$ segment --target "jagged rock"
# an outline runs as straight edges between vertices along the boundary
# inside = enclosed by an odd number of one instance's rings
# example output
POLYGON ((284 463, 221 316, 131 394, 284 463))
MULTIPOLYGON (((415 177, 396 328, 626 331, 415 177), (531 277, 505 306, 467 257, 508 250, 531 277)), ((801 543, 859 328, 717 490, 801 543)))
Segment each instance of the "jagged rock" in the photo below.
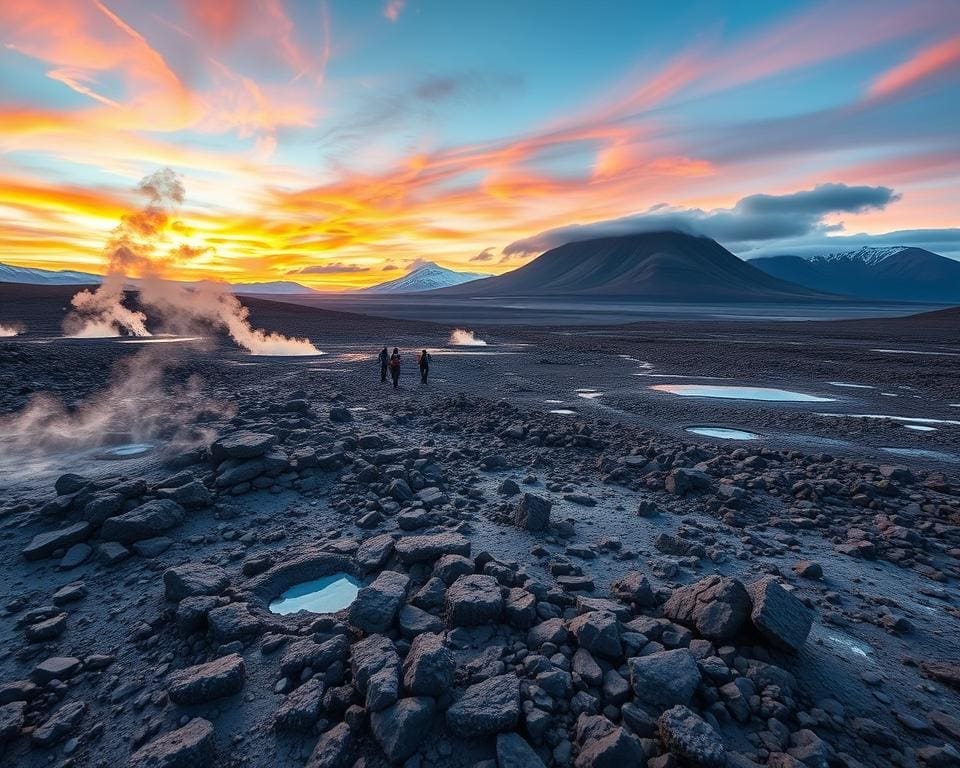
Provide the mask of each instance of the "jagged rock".
POLYGON ((753 605, 750 619, 759 632, 772 644, 779 648, 796 653, 801 649, 812 627, 813 613, 798 598, 786 590, 772 577, 767 577, 750 585, 748 589, 753 605))
POLYGON ((645 575, 638 571, 630 571, 611 585, 611 592, 614 597, 640 607, 651 607, 656 604, 653 591, 649 581, 645 575))
POLYGON ((14 701, 0 706, 0 747, 18 736, 25 720, 25 715, 26 702, 22 701, 14 701))
POLYGON ((705 578, 691 585, 677 589, 663 606, 663 615, 673 621, 696 629, 701 636, 716 641, 726 640, 734 637, 750 614, 751 604, 749 595, 741 582, 732 578, 713 575, 705 578))
POLYGON ((75 701, 63 705, 58 709, 41 725, 31 734, 31 741, 35 746, 49 748, 61 742, 77 729, 87 710, 87 704, 83 701, 75 701))
POLYGON ((336 635, 319 644, 312 638, 308 638, 292 643, 283 654, 280 663, 280 671, 282 675, 289 677, 297 677, 304 669, 309 668, 315 672, 325 672, 330 665, 338 661, 345 663, 349 648, 349 643, 345 635, 336 635))
POLYGON ((158 737, 141 748, 130 757, 130 768, 207 768, 212 765, 215 757, 214 728, 211 722, 202 718, 194 718, 181 728, 158 737))
POLYGON ((687 648, 656 652, 646 656, 628 659, 631 678, 631 685, 637 698, 642 702, 662 709, 673 705, 689 703, 701 679, 701 674, 694 656, 687 648))
POLYGON ((519 629, 529 629, 536 621, 536 596, 522 588, 514 587, 509 591, 504 608, 505 618, 510 625, 519 629))
POLYGON ((213 496, 204 484, 198 480, 194 480, 174 488, 162 488, 157 491, 158 497, 169 499, 186 508, 195 509, 210 506, 213 502, 213 496))
POLYGON ((706 491, 711 487, 712 481, 709 475, 702 471, 683 468, 675 468, 665 479, 664 484, 667 492, 677 495, 683 495, 694 490, 706 491))
POLYGON ((582 714, 576 722, 576 738, 581 744, 581 750, 575 762, 575 768, 623 768, 627 766, 640 765, 644 763, 643 753, 637 741, 621 727, 616 726, 604 717, 582 714))
POLYGON ((443 555, 434 565, 433 576, 439 578, 448 586, 452 584, 461 576, 472 574, 474 571, 474 563, 470 558, 459 555, 451 555, 443 555))
POLYGON ((206 663, 193 666, 172 673, 168 679, 168 695, 173 702, 184 706, 204 703, 238 693, 243 688, 246 672, 243 658, 235 653, 206 663))
POLYGON ((31 643, 48 641, 60 636, 67 628, 67 613, 61 613, 54 616, 26 627, 25 632, 26 639, 31 643))
POLYGON ((727 761, 726 751, 722 740, 715 730, 705 721, 685 706, 678 705, 664 712, 657 721, 658 732, 665 747, 680 760, 704 768, 725 768, 727 761))
POLYGON ((446 591, 445 600, 447 621, 450 626, 472 626, 498 622, 502 614, 504 601, 500 586, 494 577, 481 574, 473 574, 459 577, 446 591))
POLYGON ((118 542, 104 542, 97 547, 96 553, 96 557, 103 565, 110 566, 116 565, 131 556, 131 551, 118 542))
POLYGON ((185 518, 186 513, 183 507, 168 499, 149 501, 121 515, 107 519, 101 529, 101 536, 105 539, 118 541, 124 544, 130 544, 136 541, 157 537, 165 531, 180 524, 185 518))
POLYGON ((405 595, 410 579, 404 574, 393 571, 383 571, 371 584, 361 589, 349 609, 349 621, 356 628, 368 634, 384 632, 393 624, 405 595))
POLYGON ((468 739, 512 730, 518 722, 520 711, 520 692, 519 679, 510 673, 493 677, 467 688, 462 697, 448 709, 446 717, 448 725, 455 734, 468 739))
POLYGON ((308 733, 317 721, 322 709, 322 699, 325 688, 324 680, 315 676, 298 687, 282 701, 274 717, 274 727, 278 730, 308 733))
POLYGON ((218 566, 202 563, 189 563, 167 569, 163 574, 163 579, 166 599, 178 603, 186 597, 204 595, 218 595, 230 584, 228 573, 218 566))
POLYGON ((578 616, 570 621, 568 627, 576 638, 579 645, 592 653, 612 659, 620 659, 623 655, 620 625, 618 620, 614 614, 604 611, 589 611, 578 616))
POLYGON ((78 522, 59 530, 40 534, 33 537, 31 541, 22 551, 22 556, 29 561, 35 561, 48 557, 56 551, 65 549, 71 545, 86 540, 92 532, 92 526, 86 522, 78 522))
POLYGON ((366 697, 367 708, 371 711, 376 711, 392 704, 398 699, 399 693, 400 660, 392 641, 388 638, 381 635, 372 635, 367 638, 354 643, 351 649, 351 664, 354 684, 359 692, 366 697))
POLYGON ((386 564, 394 550, 394 538, 388 534, 382 534, 363 541, 354 556, 358 564, 364 571, 371 571, 378 570, 386 564))
POLYGON ((370 726, 375 739, 390 762, 399 764, 413 755, 431 727, 435 711, 434 699, 425 696, 401 699, 391 706, 370 715, 370 726))
POLYGON ((545 768, 544 763, 530 745, 518 733, 498 733, 496 745, 497 768, 545 768))
POLYGON ((445 647, 441 636, 434 634, 420 634, 412 643, 403 665, 404 675, 404 685, 409 694, 416 696, 440 696, 452 687, 454 677, 455 663, 452 653, 445 647))
POLYGON ((354 742, 353 733, 347 723, 341 722, 328 730, 320 737, 306 764, 305 768, 346 768, 351 762, 351 754, 354 742))
POLYGON ((529 531, 543 531, 549 527, 552 504, 550 500, 528 493, 524 493, 517 504, 514 515, 514 522, 516 526, 529 531))

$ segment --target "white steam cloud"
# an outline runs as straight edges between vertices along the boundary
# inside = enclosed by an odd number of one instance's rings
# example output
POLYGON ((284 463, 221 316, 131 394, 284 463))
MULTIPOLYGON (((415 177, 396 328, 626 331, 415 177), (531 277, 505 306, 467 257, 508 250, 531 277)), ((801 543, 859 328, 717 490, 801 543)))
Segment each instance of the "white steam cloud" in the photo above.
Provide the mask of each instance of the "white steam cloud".
POLYGON ((21 323, 14 323, 12 324, 0 324, 0 338, 5 338, 14 337, 24 332, 25 328, 21 323))
POLYGON ((475 333, 471 331, 457 328, 452 331, 449 341, 450 345, 463 346, 488 346, 486 341, 476 337, 475 333))
POLYGON ((322 353, 307 339, 288 338, 278 333, 254 329, 250 323, 247 310, 224 283, 204 282, 192 287, 164 278, 169 267, 198 258, 210 249, 184 243, 172 246, 169 234, 181 228, 174 215, 184 199, 185 191, 180 178, 170 169, 164 169, 142 179, 137 190, 146 197, 146 204, 141 210, 123 217, 106 246, 107 272, 102 284, 95 291, 85 290, 72 297, 73 310, 65 321, 65 331, 69 336, 83 338, 118 336, 122 334, 149 336, 148 313, 161 321, 182 325, 186 322, 205 325, 227 332, 240 347, 255 355, 314 355, 322 353), (126 305, 125 289, 132 276, 137 276, 140 309, 132 309, 126 305))
POLYGON ((208 436, 205 430, 198 431, 194 425, 201 418, 214 414, 226 418, 232 416, 232 408, 209 399, 201 393, 201 382, 197 376, 174 385, 164 382, 164 374, 174 362, 153 349, 143 351, 122 360, 114 370, 109 388, 88 398, 70 409, 60 400, 46 393, 35 395, 21 411, 0 418, 0 453, 8 455, 30 455, 95 448, 118 442, 145 442, 161 437, 179 446, 201 444, 208 436))

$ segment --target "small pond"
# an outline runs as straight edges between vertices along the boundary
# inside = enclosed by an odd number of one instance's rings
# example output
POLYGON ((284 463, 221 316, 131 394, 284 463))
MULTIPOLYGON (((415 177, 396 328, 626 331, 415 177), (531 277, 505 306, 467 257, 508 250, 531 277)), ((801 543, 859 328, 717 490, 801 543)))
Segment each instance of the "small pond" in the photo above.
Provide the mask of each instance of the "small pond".
POLYGON ((702 426, 688 427, 685 431, 702 436, 723 439, 742 440, 742 441, 759 439, 760 435, 748 431, 729 428, 702 426))
POLYGON ((774 388, 760 387, 715 385, 677 384, 659 384, 649 387, 653 390, 686 397, 699 397, 788 402, 830 402, 834 399, 804 393, 774 388))
POLYGON ((336 573, 324 577, 295 585, 286 590, 280 597, 270 603, 269 610, 273 613, 285 615, 303 611, 321 614, 334 613, 348 607, 355 599, 361 586, 360 582, 350 575, 343 573, 336 573))

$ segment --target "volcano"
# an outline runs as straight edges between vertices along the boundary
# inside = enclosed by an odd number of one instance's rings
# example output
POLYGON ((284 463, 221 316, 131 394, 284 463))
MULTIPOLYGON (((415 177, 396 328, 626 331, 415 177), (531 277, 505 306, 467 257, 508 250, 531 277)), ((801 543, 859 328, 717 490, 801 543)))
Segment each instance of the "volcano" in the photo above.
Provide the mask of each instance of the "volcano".
POLYGON ((805 300, 828 298, 826 294, 772 277, 734 255, 712 239, 675 232, 655 232, 573 242, 551 249, 521 268, 503 275, 431 292, 435 294, 483 297, 503 296, 629 298, 688 302, 805 300))

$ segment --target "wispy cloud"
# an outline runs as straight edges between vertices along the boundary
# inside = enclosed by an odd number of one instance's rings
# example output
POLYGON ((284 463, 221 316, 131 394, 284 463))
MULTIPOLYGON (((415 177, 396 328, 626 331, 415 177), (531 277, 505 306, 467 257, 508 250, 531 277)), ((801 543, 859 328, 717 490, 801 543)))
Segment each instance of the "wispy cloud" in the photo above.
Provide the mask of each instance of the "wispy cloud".
POLYGON ((397 22, 404 9, 406 4, 406 0, 388 0, 383 10, 383 15, 392 22, 397 22))

